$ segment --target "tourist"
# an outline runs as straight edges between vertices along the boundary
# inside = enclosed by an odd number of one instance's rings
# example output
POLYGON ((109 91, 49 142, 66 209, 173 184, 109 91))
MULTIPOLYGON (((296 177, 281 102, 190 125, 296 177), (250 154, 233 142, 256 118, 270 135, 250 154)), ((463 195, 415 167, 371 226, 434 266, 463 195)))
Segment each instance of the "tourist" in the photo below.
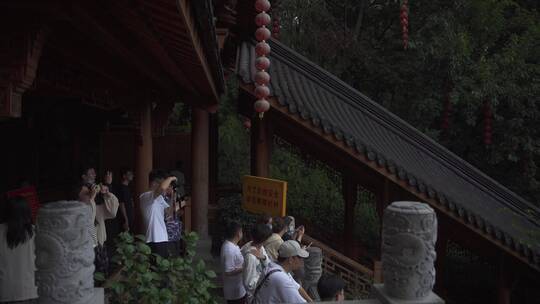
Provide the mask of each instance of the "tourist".
POLYGON ((178 202, 179 197, 173 186, 174 182, 167 188, 164 196, 167 203, 170 207, 168 212, 165 212, 165 221, 167 230, 169 245, 170 255, 174 256, 178 256, 180 253, 181 231, 182 225, 180 218, 180 207, 183 202, 178 202))
POLYGON ((286 216, 284 219, 284 222, 287 227, 287 231, 285 233, 282 238, 284 241, 291 240, 295 240, 299 242, 300 244, 302 241, 303 236, 305 233, 305 227, 302 225, 297 228, 295 228, 295 221, 294 217, 290 216, 286 216))
POLYGON ((109 191, 109 184, 102 184, 97 187, 97 193, 94 198, 95 208, 95 216, 96 238, 97 243, 95 249, 96 272, 100 272, 107 276, 109 269, 109 257, 107 247, 104 245, 107 239, 107 231, 105 223, 105 220, 115 218, 119 207, 119 203, 117 197, 109 191))
POLYGON ((84 168, 83 169, 81 172, 81 180, 83 184, 88 185, 94 185, 96 182, 96 178, 97 176, 96 171, 94 167, 89 166, 84 168))
POLYGON ((317 286, 318 293, 322 301, 344 301, 345 296, 344 295, 344 291, 345 285, 344 281, 340 278, 334 275, 327 275, 329 276, 324 276, 320 278, 317 286))
POLYGON ((221 262, 223 274, 223 285, 224 297, 228 304, 246 304, 246 291, 243 284, 242 276, 244 259, 237 243, 243 238, 242 227, 238 222, 231 222, 225 229, 225 240, 221 248, 221 262))
POLYGON ((183 162, 179 160, 179 161, 176 162, 175 169, 171 171, 171 175, 176 176, 177 178, 176 185, 177 183, 176 191, 178 196, 182 199, 184 199, 187 194, 186 195, 185 186, 185 177, 183 171, 183 162))
POLYGON ((263 224, 267 225, 271 230, 273 226, 272 225, 273 221, 272 217, 268 214, 265 213, 265 214, 260 215, 258 219, 257 220, 257 224, 263 224))
POLYGON ((74 195, 78 201, 88 204, 91 209, 91 220, 90 218, 91 226, 89 227, 92 238, 95 255, 95 271, 108 275, 109 267, 107 250, 104 244, 107 239, 107 232, 105 224, 105 219, 115 218, 118 208, 118 200, 114 194, 110 193, 108 185, 93 185, 85 184, 76 186, 74 195))
POLYGON ((171 209, 165 200, 164 195, 167 190, 170 186, 171 182, 175 181, 176 177, 172 176, 165 178, 165 174, 161 171, 154 170, 149 175, 150 190, 144 193, 139 196, 144 225, 143 231, 145 231, 146 241, 152 250, 152 252, 166 258, 169 256, 169 249, 168 236, 165 221, 165 212, 171 212, 171 209))
POLYGON ((271 263, 265 272, 264 276, 258 284, 254 293, 254 303, 264 304, 283 303, 296 303, 313 302, 313 301, 291 275, 291 272, 304 267, 304 259, 308 257, 309 253, 305 250, 301 248, 299 243, 292 240, 284 242, 279 249, 279 254, 277 263, 271 263))
POLYGON ((273 229, 272 227, 273 234, 265 241, 264 246, 266 251, 268 255, 272 261, 277 261, 279 248, 283 242, 282 236, 287 232, 287 227, 284 222, 281 218, 278 217, 273 220, 273 229))
POLYGON ((132 170, 128 168, 122 168, 120 171, 120 183, 114 187, 114 193, 117 197, 119 202, 120 217, 117 218, 121 224, 123 231, 128 231, 135 232, 134 221, 134 207, 133 198, 129 184, 133 181, 134 175, 132 170))
POLYGON ((251 298, 259 280, 262 274, 270 262, 270 260, 264 248, 263 244, 271 235, 272 231, 266 224, 256 224, 253 228, 251 232, 252 241, 248 242, 242 247, 241 251, 244 257, 243 276, 243 280, 244 286, 248 294, 248 298, 251 298))
POLYGON ((97 245, 97 236, 95 223, 96 209, 95 202, 94 200, 97 194, 98 187, 95 185, 91 185, 86 183, 84 184, 79 184, 75 187, 73 195, 74 199, 78 200, 78 201, 83 203, 88 204, 91 209, 91 215, 90 223, 91 223, 89 228, 93 243, 94 249, 97 245))
POLYGON ((31 209, 29 204, 22 196, 9 199, 5 204, 0 225, 0 302, 34 303, 36 303, 38 297, 37 288, 35 284, 35 257, 34 228, 32 224, 31 213, 31 209))

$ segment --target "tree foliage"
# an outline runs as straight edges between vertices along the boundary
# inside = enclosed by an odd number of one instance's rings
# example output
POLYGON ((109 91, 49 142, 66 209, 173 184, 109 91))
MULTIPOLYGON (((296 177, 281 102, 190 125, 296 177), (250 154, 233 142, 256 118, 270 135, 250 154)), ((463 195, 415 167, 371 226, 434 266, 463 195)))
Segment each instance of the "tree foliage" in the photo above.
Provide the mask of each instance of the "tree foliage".
POLYGON ((540 158, 540 104, 538 100, 540 93, 539 73, 540 35, 540 15, 536 1, 484 0, 409 0, 409 48, 405 51, 402 46, 399 13, 400 2, 395 0, 282 0, 279 12, 281 23, 281 38, 283 42, 333 73, 447 147, 451 150, 514 191, 534 202, 540 199, 539 174, 537 168, 540 158), (493 113, 492 145, 484 145, 484 122, 483 105, 489 103, 493 113), (452 108, 447 131, 441 130, 441 120, 447 95, 452 108))
POLYGON ((219 121, 218 170, 218 181, 222 184, 240 184, 242 176, 249 173, 249 166, 250 152, 249 148, 250 142, 249 131, 244 128, 242 124, 240 115, 237 114, 238 85, 236 79, 230 78, 227 83, 226 91, 220 102, 219 121))

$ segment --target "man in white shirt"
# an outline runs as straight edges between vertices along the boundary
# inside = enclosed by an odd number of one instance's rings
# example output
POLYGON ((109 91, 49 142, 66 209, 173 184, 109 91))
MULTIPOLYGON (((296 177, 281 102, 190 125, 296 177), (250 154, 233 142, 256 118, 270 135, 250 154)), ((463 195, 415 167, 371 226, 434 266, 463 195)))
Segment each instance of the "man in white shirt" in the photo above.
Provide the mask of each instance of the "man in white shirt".
POLYGON ((238 222, 233 222, 226 226, 225 237, 226 239, 221 248, 221 261, 223 273, 223 285, 224 297, 228 304, 246 304, 246 291, 243 284, 242 275, 244 259, 237 244, 243 237, 242 227, 238 222))
POLYGON ((169 256, 168 243, 168 236, 165 221, 165 212, 171 212, 171 211, 163 195, 170 186, 172 182, 176 180, 176 177, 172 176, 165 178, 165 174, 160 171, 153 171, 149 174, 150 190, 141 194, 139 198, 143 217, 144 229, 146 237, 146 241, 154 253, 166 258, 169 256))
POLYGON ((297 241, 290 240, 284 242, 279 249, 278 263, 271 263, 258 285, 254 293, 254 302, 259 304, 266 303, 271 304, 276 303, 299 303, 312 302, 312 300, 298 283, 292 277, 290 273, 295 270, 303 268, 304 264, 304 259, 310 255, 306 250, 302 249, 297 241))
POLYGON ((265 271, 265 269, 271 261, 266 252, 263 245, 266 240, 271 236, 272 230, 265 224, 259 223, 254 226, 251 232, 252 241, 247 243, 242 247, 241 251, 244 257, 243 276, 243 283, 248 295, 248 301, 250 301, 254 291, 261 276, 265 271))

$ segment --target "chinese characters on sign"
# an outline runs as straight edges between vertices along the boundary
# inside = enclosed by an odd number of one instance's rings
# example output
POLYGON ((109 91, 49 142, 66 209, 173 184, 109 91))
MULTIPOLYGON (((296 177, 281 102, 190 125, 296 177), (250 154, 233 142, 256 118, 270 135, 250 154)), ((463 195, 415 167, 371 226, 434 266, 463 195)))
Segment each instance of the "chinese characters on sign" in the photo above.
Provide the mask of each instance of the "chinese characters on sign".
POLYGON ((242 205, 245 210, 255 213, 266 213, 275 216, 285 216, 286 212, 286 200, 287 182, 273 179, 252 176, 243 176, 243 196, 242 205))

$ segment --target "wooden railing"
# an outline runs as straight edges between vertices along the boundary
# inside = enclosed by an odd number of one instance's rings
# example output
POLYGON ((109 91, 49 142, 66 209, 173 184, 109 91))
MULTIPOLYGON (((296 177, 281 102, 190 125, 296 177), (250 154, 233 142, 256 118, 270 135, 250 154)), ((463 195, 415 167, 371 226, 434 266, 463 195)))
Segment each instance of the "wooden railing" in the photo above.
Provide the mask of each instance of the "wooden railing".
POLYGON ((183 222, 182 232, 185 233, 191 232, 192 228, 192 209, 191 198, 186 198, 186 203, 182 217, 182 224, 183 222))
POLYGON ((320 248, 323 255, 323 260, 322 265, 323 269, 323 273, 331 273, 340 276, 346 283, 345 291, 348 296, 356 299, 361 298, 366 298, 369 296, 373 282, 374 274, 372 270, 349 258, 331 248, 319 241, 305 234, 303 238, 303 243, 308 244, 312 243, 312 246, 320 248))

